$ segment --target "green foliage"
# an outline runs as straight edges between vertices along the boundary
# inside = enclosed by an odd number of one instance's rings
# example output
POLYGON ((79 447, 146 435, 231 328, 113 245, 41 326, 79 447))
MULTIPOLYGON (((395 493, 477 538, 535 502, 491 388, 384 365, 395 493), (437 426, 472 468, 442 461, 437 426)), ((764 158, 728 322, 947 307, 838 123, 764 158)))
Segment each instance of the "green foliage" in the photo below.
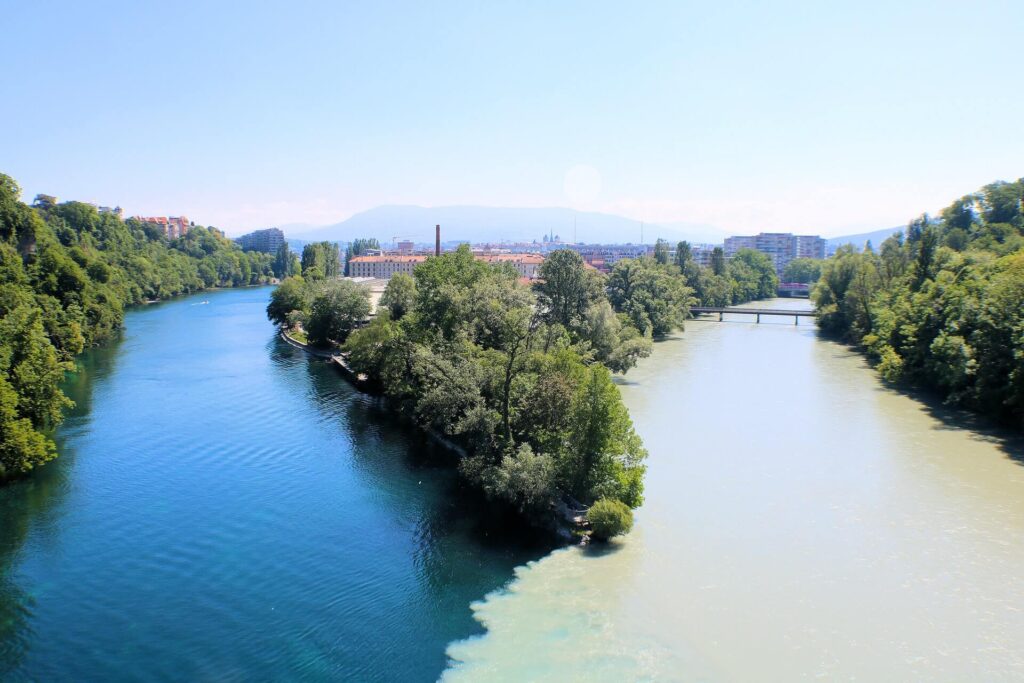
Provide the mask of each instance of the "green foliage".
POLYGON ((342 272, 339 248, 337 244, 329 241, 324 241, 304 245, 301 261, 301 272, 304 277, 311 280, 337 278, 342 272))
POLYGON ((513 454, 504 455, 496 466, 488 467, 484 464, 482 459, 471 459, 463 470, 467 471, 473 466, 484 466, 479 476, 484 490, 493 497, 502 499, 518 508, 522 512, 542 514, 555 502, 557 472, 554 460, 550 455, 535 454, 529 443, 522 443, 513 454))
POLYGON ((344 267, 344 274, 349 277, 350 273, 349 261, 354 257, 366 254, 371 249, 376 250, 380 250, 380 244, 376 238, 355 238, 349 245, 345 252, 344 267))
POLYGON ((606 541, 615 536, 626 534, 633 528, 633 514, 631 509, 617 500, 602 499, 595 502, 588 511, 587 516, 592 532, 592 538, 601 541, 606 541))
POLYGON ((60 423, 63 409, 71 404, 59 388, 71 359, 85 348, 109 340, 121 330, 124 307, 196 291, 209 286, 235 286, 262 283, 271 276, 271 257, 265 254, 245 253, 215 230, 195 226, 186 236, 170 241, 151 226, 135 220, 124 221, 111 214, 101 214, 91 205, 79 202, 54 203, 48 199, 31 208, 20 201, 20 189, 13 179, 0 173, 0 480, 22 474, 54 457, 57 451, 46 431, 60 423))
POLYGON ((608 279, 607 287, 609 300, 616 311, 626 314, 634 327, 646 335, 661 337, 681 328, 693 301, 691 288, 687 286, 685 278, 672 266, 660 264, 649 258, 623 260, 616 262, 608 279))
POLYGON ((700 266, 692 257, 692 251, 687 242, 681 242, 677 247, 676 263, 688 287, 692 290, 696 303, 703 306, 719 307, 777 296, 778 279, 772 261, 766 254, 751 249, 741 249, 728 262, 721 247, 716 247, 712 250, 710 267, 700 266))
POLYGON ((582 327, 592 305, 604 298, 602 276, 595 271, 586 269, 582 257, 575 250, 561 249, 550 253, 539 268, 538 281, 535 285, 538 301, 544 312, 545 320, 551 324, 560 324, 570 330, 578 330, 582 327))
POLYGON ((686 241, 679 241, 676 248, 675 262, 681 273, 685 275, 687 268, 693 260, 691 245, 686 241))
POLYGON ((312 298, 305 281, 299 276, 295 276, 284 279, 271 294, 269 303, 267 307, 267 314, 270 320, 281 326, 288 326, 290 321, 289 316, 296 311, 308 314, 312 298))
POLYGON ((886 381, 907 383, 935 390, 953 404, 962 405, 1024 428, 1024 233, 1020 204, 1024 182, 989 184, 978 193, 958 199, 941 212, 938 221, 925 216, 912 220, 903 234, 887 239, 879 254, 842 249, 823 264, 821 277, 813 292, 822 328, 866 349, 886 381))
POLYGON ((272 268, 274 276, 282 280, 291 276, 298 275, 301 271, 301 265, 299 259, 291 250, 287 243, 283 243, 275 253, 272 268))
POLYGON ((367 288, 350 280, 328 280, 313 285, 308 321, 305 326, 309 341, 314 345, 323 346, 344 341, 348 336, 370 313, 370 294, 367 288))
POLYGON ((711 260, 711 268, 714 275, 720 276, 725 275, 726 265, 724 250, 720 247, 714 247, 711 260))
POLYGON ((603 291, 601 275, 585 269, 577 253, 556 250, 541 272, 545 276, 534 291, 520 283, 515 271, 506 265, 493 266, 475 259, 466 247, 427 260, 414 270, 414 288, 401 284, 377 317, 368 325, 352 333, 343 346, 352 369, 363 374, 402 411, 423 428, 432 430, 467 451, 458 468, 465 478, 492 496, 533 517, 549 517, 554 503, 566 497, 589 503, 604 496, 635 506, 641 502, 644 452, 608 368, 624 371, 649 349, 650 341, 629 322, 628 316, 616 314, 603 291), (393 315, 399 298, 403 303, 401 317, 393 315))
POLYGON ((414 309, 417 294, 415 280, 409 275, 405 273, 396 273, 390 279, 382 295, 379 303, 380 307, 388 309, 391 317, 397 321, 414 309))
POLYGON ((655 261, 661 265, 667 265, 669 262, 669 252, 668 243, 659 237, 656 242, 653 255, 655 261))
POLYGON ((773 297, 777 294, 779 281, 771 258, 765 253, 750 249, 739 249, 728 263, 726 270, 729 277, 733 282, 733 295, 735 303, 773 297))
POLYGON ((542 316, 551 331, 564 330, 573 344, 583 353, 591 353, 594 358, 616 372, 625 372, 636 364, 638 359, 650 355, 651 343, 649 337, 631 323, 628 316, 621 316, 614 311, 606 296, 604 277, 595 270, 586 268, 581 256, 575 251, 564 249, 554 251, 546 258, 539 271, 539 277, 534 289, 542 316))
POLYGON ((783 272, 782 280, 791 283, 800 283, 809 284, 817 282, 820 276, 823 260, 811 258, 802 257, 794 259, 787 264, 783 272))

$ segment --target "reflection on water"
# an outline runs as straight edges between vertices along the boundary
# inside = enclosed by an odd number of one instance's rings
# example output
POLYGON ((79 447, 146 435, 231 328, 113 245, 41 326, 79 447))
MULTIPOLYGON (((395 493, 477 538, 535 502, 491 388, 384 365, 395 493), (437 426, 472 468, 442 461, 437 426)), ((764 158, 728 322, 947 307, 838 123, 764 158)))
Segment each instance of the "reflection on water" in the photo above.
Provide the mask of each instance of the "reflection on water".
POLYGON ((488 634, 451 645, 448 652, 459 664, 445 675, 452 680, 479 680, 500 674, 502 680, 791 680, 814 677, 871 680, 1019 680, 1024 678, 1024 580, 1024 470, 1015 441, 955 426, 956 417, 883 387, 858 355, 782 318, 755 325, 737 316, 730 322, 691 322, 682 338, 662 343, 621 388, 650 454, 645 506, 637 513, 637 530, 621 543, 620 552, 594 558, 577 549, 559 551, 520 570, 508 591, 498 591, 474 607, 488 634))
POLYGON ((263 313, 269 289, 206 293, 210 306, 190 306, 187 299, 130 312, 124 337, 116 347, 89 352, 68 390, 79 406, 58 433, 62 457, 30 479, 0 490, 0 678, 43 680, 181 679, 186 680, 315 679, 432 680, 444 669, 447 642, 481 632, 468 605, 509 580, 515 567, 549 550, 517 540, 515 528, 481 514, 481 501, 465 493, 442 459, 407 428, 348 387, 332 368, 277 340, 263 313))
POLYGON ((0 678, 16 670, 33 640, 32 617, 36 604, 36 594, 24 591, 14 570, 26 539, 31 535, 44 547, 54 545, 59 531, 62 503, 70 485, 69 472, 76 457, 75 438, 87 431, 93 384, 104 382, 114 362, 119 342, 115 341, 104 348, 91 351, 84 364, 79 364, 78 371, 68 376, 63 387, 64 392, 74 403, 74 407, 67 411, 65 421, 55 440, 63 462, 61 467, 51 466, 40 469, 32 477, 8 483, 0 494, 0 610, 0 678))

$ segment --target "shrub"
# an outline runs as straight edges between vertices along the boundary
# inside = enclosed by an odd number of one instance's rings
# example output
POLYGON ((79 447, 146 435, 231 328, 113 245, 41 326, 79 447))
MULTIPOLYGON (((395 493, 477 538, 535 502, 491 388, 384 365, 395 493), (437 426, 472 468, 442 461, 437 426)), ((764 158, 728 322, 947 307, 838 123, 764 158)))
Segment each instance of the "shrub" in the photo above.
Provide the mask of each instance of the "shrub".
POLYGON ((590 508, 587 516, 591 526, 592 536, 595 540, 607 540, 614 536, 625 534, 631 530, 633 523, 633 514, 630 508, 619 500, 605 498, 595 502, 590 508))
POLYGON ((880 354, 880 360, 877 369, 885 381, 892 383, 898 382, 902 378, 904 364, 903 360, 897 352, 889 345, 884 345, 880 354))

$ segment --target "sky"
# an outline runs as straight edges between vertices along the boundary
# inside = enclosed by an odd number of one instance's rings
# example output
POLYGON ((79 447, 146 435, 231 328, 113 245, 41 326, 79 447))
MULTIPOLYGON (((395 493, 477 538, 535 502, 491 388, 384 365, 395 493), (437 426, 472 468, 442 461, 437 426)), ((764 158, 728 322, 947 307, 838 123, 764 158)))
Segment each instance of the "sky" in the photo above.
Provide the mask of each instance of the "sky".
POLYGON ((1 0, 0 171, 18 180, 28 201, 38 192, 125 208, 129 215, 179 215, 238 234, 254 228, 293 223, 325 225, 381 204, 569 207, 620 214, 646 222, 698 222, 736 233, 782 230, 829 236, 895 226, 995 180, 1024 177, 1023 3, 978 1, 742 2, 386 2, 20 2, 1 0))

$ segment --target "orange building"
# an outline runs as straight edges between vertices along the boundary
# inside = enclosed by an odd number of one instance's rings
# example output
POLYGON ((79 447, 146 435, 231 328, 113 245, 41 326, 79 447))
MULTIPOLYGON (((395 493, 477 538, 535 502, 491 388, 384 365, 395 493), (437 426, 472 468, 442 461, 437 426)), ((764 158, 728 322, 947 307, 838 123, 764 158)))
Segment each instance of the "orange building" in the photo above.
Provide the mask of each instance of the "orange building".
POLYGON ((158 226, 168 239, 175 239, 184 235, 189 231, 191 224, 188 218, 184 216, 176 217, 138 217, 137 215, 136 219, 140 221, 158 226))
MULTIPOLYGON (((381 255, 377 256, 357 256, 349 260, 349 276, 388 279, 396 273, 412 274, 415 266, 430 257, 426 255, 381 255)), ((539 267, 544 262, 544 257, 537 254, 491 254, 483 255, 477 254, 473 256, 478 260, 493 264, 510 263, 514 266, 521 277, 531 280, 536 278, 539 267)))

